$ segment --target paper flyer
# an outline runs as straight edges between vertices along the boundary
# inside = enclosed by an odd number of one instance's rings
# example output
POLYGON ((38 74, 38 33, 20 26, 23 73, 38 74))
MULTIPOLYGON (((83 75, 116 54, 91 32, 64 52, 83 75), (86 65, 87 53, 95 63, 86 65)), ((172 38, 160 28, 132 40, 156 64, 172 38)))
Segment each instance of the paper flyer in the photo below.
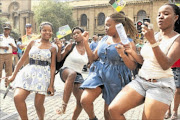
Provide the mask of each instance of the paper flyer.
POLYGON ((122 0, 110 0, 109 2, 116 11, 119 12, 123 9, 126 4, 126 1, 122 0))
POLYGON ((59 39, 67 35, 72 33, 71 28, 70 29, 69 25, 64 25, 66 26, 59 27, 59 30, 56 34, 57 38, 59 38, 59 39))
POLYGON ((120 23, 116 25, 116 29, 120 38, 122 43, 124 44, 128 44, 129 42, 129 41, 126 34, 125 30, 122 24, 123 23, 120 23))

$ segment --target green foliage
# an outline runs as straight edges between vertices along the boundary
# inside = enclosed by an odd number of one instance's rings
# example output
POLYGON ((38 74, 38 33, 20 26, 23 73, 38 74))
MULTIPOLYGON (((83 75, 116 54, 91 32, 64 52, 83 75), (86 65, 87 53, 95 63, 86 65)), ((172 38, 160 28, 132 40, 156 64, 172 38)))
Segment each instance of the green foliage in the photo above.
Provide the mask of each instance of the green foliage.
MULTIPOLYGON (((34 17, 37 24, 39 26, 41 22, 47 21, 52 23, 53 25, 53 30, 54 36, 52 37, 55 37, 56 31, 57 33, 59 27, 69 24, 68 25, 72 28, 77 25, 76 24, 72 17, 72 9, 68 4, 68 3, 61 2, 57 2, 50 0, 41 0, 40 4, 34 8, 34 12, 35 16, 34 17)), ((71 37, 69 36, 67 37, 65 37, 69 39, 71 37)))
POLYGON ((8 20, 8 19, 4 17, 0 17, 0 34, 3 34, 3 28, 2 27, 3 23, 7 22, 8 20))
POLYGON ((16 40, 18 40, 20 37, 20 33, 18 29, 13 29, 10 34, 10 36, 16 40))
MULTIPOLYGON (((11 31, 10 36, 15 39, 18 39, 20 34, 19 31, 20 30, 14 29, 12 30, 11 31)), ((2 26, 5 22, 9 22, 10 23, 8 19, 5 17, 1 17, 0 20, 0 34, 3 34, 3 30, 2 26)), ((11 23, 11 25, 12 25, 12 24, 11 23)))

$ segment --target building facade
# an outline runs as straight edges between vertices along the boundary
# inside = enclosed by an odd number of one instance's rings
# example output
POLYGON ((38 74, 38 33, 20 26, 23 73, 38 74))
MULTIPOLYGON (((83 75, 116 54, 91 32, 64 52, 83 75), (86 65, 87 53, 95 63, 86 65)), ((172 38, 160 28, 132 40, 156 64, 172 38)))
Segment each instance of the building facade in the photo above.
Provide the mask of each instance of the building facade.
MULTIPOLYGON (((103 35, 104 33, 104 22, 106 17, 115 12, 116 12, 113 7, 109 4, 109 0, 103 0, 99 1, 95 0, 80 0, 78 1, 70 2, 70 6, 71 4, 73 7, 73 18, 77 21, 78 25, 79 26, 83 27, 86 30, 90 32, 90 36, 92 36, 94 34, 103 35)), ((167 0, 124 0, 127 1, 126 5, 121 12, 127 16, 132 19, 135 25, 138 21, 142 21, 145 18, 149 18, 154 27, 154 31, 158 31, 156 20, 156 19, 158 12, 159 7, 166 3, 168 3, 171 1, 167 0)), ((179 0, 175 0, 177 1, 179 0)))
MULTIPOLYGON (((105 18, 111 14, 115 12, 116 12, 113 7, 109 4, 109 0, 64 0, 64 2, 69 2, 69 5, 73 7, 73 18, 77 23, 78 26, 82 27, 90 33, 90 37, 91 37, 95 34, 100 35, 104 35, 105 31, 104 28, 105 18)), ((33 18, 34 12, 33 14, 32 8, 39 5, 40 0, 1 0, 0 3, 0 17, 4 17, 8 18, 12 25, 13 29, 16 29, 20 31, 21 35, 25 35, 25 24, 30 22, 33 26, 33 30, 36 31, 35 28, 35 21, 34 23, 33 18)), ((160 6, 166 3, 171 2, 176 2, 180 3, 180 0, 123 0, 126 1, 126 5, 122 11, 121 12, 133 20, 133 21, 135 25, 138 21, 142 21, 145 18, 149 18, 154 27, 154 31, 158 31, 156 20, 157 13, 160 6)), ((62 2, 62 0, 55 0, 58 1, 62 2)))
POLYGON ((33 14, 34 14, 32 10, 31 12, 31 0, 1 0, 0 5, 1 3, 0 8, 1 12, 0 17, 4 17, 8 18, 8 19, 11 23, 13 29, 15 29, 19 30, 21 35, 24 35, 25 33, 25 24, 28 23, 33 23, 33 14))

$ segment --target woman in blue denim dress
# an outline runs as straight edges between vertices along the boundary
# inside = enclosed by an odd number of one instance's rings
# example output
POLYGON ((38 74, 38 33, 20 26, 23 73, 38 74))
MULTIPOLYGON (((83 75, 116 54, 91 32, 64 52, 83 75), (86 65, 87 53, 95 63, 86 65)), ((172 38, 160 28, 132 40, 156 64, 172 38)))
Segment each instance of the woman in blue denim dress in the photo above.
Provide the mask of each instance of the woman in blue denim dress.
POLYGON ((125 27, 126 33, 130 33, 130 37, 134 37, 136 33, 136 29, 134 27, 133 23, 130 19, 119 13, 115 13, 106 18, 105 28, 107 36, 103 37, 103 38, 99 43, 93 54, 90 49, 88 43, 88 36, 87 38, 85 34, 84 36, 84 42, 86 50, 90 53, 91 52, 91 56, 89 56, 91 63, 99 58, 99 60, 93 63, 90 68, 90 72, 89 75, 80 88, 84 89, 83 93, 81 97, 81 103, 83 107, 87 113, 89 117, 89 119, 97 120, 97 119, 93 110, 93 103, 96 98, 102 93, 102 95, 105 101, 105 111, 104 113, 105 119, 110 119, 110 117, 108 111, 108 106, 122 88, 131 81, 131 70, 129 69, 135 69, 136 65, 131 56, 130 56, 124 52, 124 48, 120 45, 122 44, 118 34, 115 27, 118 23, 122 23, 125 27))

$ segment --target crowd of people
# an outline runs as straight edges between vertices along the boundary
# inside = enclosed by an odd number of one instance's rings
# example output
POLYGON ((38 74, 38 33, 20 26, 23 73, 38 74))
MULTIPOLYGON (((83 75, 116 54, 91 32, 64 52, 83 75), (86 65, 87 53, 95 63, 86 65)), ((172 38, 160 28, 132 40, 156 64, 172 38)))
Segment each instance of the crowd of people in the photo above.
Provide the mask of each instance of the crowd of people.
POLYGON ((0 38, 0 78, 2 78, 2 71, 4 67, 6 73, 5 82, 6 87, 10 85, 15 89, 14 94, 14 102, 17 110, 22 120, 27 120, 28 118, 26 103, 25 101, 27 97, 31 92, 35 92, 35 106, 38 117, 40 120, 44 119, 45 112, 44 101, 46 95, 54 96, 54 84, 56 68, 56 61, 59 62, 65 59, 63 66, 58 70, 61 79, 64 83, 64 88, 62 102, 56 110, 56 113, 60 115, 65 114, 69 99, 72 92, 76 99, 76 105, 72 117, 73 120, 77 120, 83 108, 85 110, 90 120, 98 120, 95 113, 93 103, 101 93, 104 100, 104 118, 107 120, 119 119, 124 120, 125 118, 124 113, 137 106, 144 103, 142 119, 159 119, 161 120, 170 118, 173 119, 177 119, 178 112, 178 108, 180 101, 180 32, 180 8, 173 4, 165 4, 159 8, 157 18, 157 23, 159 30, 155 35, 153 28, 146 21, 146 25, 142 25, 142 33, 147 41, 146 43, 141 40, 136 46, 134 41, 137 35, 137 31, 132 20, 120 13, 114 13, 108 16, 105 21, 105 36, 101 37, 102 36, 93 35, 93 41, 89 44, 89 33, 79 26, 72 29, 72 38, 68 44, 64 43, 64 41, 57 38, 54 39, 53 44, 50 40, 53 33, 53 25, 48 22, 42 22, 40 25, 40 36, 32 34, 32 24, 26 24, 26 35, 22 36, 16 43, 13 38, 9 36, 11 29, 11 25, 8 23, 3 24, 4 33, 0 38), (116 29, 116 25, 121 23, 123 25, 128 37, 129 43, 127 44, 123 44, 116 29), (90 66, 88 77, 84 80, 82 73, 85 65, 90 66), (171 115, 170 105, 174 97, 174 108, 171 115), (13 55, 15 59, 19 59, 14 66, 12 61, 13 55))

